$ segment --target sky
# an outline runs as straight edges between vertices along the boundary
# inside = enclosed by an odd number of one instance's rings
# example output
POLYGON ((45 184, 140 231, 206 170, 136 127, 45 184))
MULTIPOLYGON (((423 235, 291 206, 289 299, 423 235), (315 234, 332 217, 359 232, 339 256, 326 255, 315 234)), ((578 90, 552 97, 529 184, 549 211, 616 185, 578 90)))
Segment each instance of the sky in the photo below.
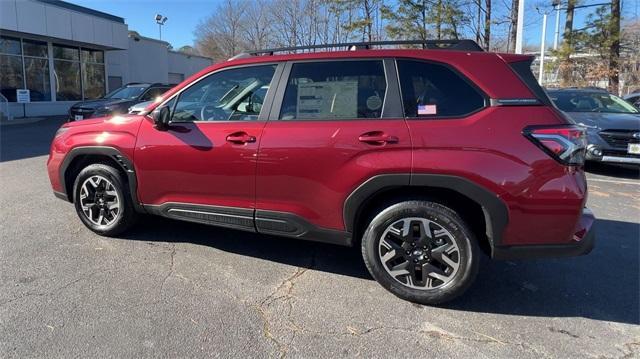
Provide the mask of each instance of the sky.
MULTIPOLYGON (((154 38, 159 38, 158 25, 154 21, 155 14, 159 13, 169 18, 162 30, 162 39, 169 42, 176 49, 186 45, 193 45, 194 31, 199 22, 211 14, 221 0, 66 0, 73 3, 124 18, 130 30, 136 31, 143 36, 154 38)), ((526 5, 524 44, 540 44, 542 23, 542 15, 535 10, 536 4, 550 3, 552 0, 524 0, 526 5)), ((640 4, 640 0, 622 0, 623 18, 638 18, 640 4)), ((574 28, 581 28, 589 12, 593 11, 595 7, 576 10, 574 28)), ((546 41, 549 45, 553 43, 555 19, 555 12, 551 12, 548 18, 546 41)), ((608 0, 582 0, 581 4, 594 4, 608 2, 608 0)), ((499 7, 506 0, 494 0, 494 8, 499 7)), ((565 15, 561 14, 560 23, 560 33, 562 33, 565 15)), ((393 0, 386 0, 385 2, 393 2, 393 0)))

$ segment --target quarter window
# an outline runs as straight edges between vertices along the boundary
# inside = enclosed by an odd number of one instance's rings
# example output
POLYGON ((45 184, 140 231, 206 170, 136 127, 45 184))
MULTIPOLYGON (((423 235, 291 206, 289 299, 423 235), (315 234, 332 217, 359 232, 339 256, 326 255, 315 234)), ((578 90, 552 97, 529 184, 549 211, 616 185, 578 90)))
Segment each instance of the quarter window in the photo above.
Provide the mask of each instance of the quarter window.
POLYGON ((285 92, 280 114, 280 120, 321 120, 344 119, 377 118, 381 117, 386 90, 386 80, 382 61, 365 61, 336 61, 295 63, 292 68, 285 92))
POLYGON ((405 117, 461 117, 484 107, 485 99, 472 85, 451 69, 443 65, 418 61, 404 60, 398 60, 397 63, 402 93, 405 117))
POLYGON ((225 70, 213 74, 201 80, 185 90, 180 94, 172 114, 172 121, 177 122, 210 121, 226 121, 257 120, 259 115, 277 65, 267 65, 265 66, 256 66, 225 70))

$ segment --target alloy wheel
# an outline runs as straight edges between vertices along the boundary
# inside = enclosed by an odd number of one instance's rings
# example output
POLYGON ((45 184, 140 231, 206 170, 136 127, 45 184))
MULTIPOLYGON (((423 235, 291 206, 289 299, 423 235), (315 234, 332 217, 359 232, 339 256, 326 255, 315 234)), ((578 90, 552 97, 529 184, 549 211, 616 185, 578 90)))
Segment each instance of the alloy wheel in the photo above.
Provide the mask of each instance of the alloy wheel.
POLYGON ((424 218, 411 217, 401 219, 388 226, 383 233, 378 246, 378 254, 383 267, 394 280, 403 285, 414 289, 429 290, 441 287, 448 283, 453 279, 459 268, 461 259, 459 247, 450 232, 442 226, 435 222, 424 218))
POLYGON ((92 175, 83 182, 80 192, 80 204, 85 217, 93 224, 99 226, 107 226, 113 223, 117 219, 121 212, 121 202, 117 192, 113 183, 103 176, 97 175, 92 175))

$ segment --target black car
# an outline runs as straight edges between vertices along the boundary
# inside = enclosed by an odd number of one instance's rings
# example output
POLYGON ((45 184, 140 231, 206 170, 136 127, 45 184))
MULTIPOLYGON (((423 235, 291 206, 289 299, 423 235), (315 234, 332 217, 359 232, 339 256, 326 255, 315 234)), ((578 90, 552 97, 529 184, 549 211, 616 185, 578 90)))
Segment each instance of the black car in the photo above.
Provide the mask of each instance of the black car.
POLYGON ((547 92, 558 108, 566 113, 577 123, 587 128, 588 144, 586 156, 587 160, 613 163, 640 164, 640 111, 624 100, 601 89, 595 89, 589 88, 585 89, 567 88, 569 89, 548 90, 547 92))
POLYGON ((102 99, 84 101, 74 104, 69 111, 69 121, 74 121, 98 117, 121 114, 126 114, 130 107, 141 102, 152 101, 175 85, 156 83, 152 84, 148 83, 130 83, 108 94, 102 99))

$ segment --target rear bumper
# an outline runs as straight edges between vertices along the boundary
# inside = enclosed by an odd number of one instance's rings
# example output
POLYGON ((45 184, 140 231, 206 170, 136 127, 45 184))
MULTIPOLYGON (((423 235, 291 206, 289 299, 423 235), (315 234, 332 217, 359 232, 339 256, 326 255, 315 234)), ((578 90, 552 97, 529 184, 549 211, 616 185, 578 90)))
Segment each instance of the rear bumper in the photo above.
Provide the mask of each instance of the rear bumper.
POLYGON ((505 260, 512 259, 526 259, 547 258, 568 257, 585 255, 591 252, 594 247, 595 239, 595 227, 594 229, 595 217, 590 209, 584 208, 582 215, 577 225, 572 239, 569 244, 551 245, 530 245, 497 247, 493 249, 492 258, 497 259, 505 260))

